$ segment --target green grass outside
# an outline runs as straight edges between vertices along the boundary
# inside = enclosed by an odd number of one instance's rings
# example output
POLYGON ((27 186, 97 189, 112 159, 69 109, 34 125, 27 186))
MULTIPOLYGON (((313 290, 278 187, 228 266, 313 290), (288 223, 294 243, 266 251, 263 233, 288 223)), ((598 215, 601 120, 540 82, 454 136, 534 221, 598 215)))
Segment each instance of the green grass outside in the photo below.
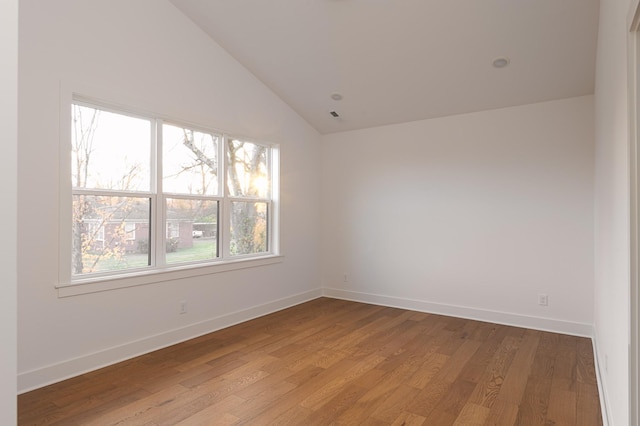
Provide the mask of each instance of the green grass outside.
POLYGON ((193 240, 193 246, 189 248, 178 249, 174 252, 168 253, 166 255, 166 260, 169 264, 192 261, 211 259, 215 256, 216 250, 216 238, 209 239, 201 238, 193 240))
MULTIPOLYGON (((203 238, 193 240, 193 246, 188 248, 180 248, 173 252, 166 254, 166 260, 168 264, 173 264, 210 259, 214 257, 216 249, 216 240, 203 238)), ((99 259, 92 272, 103 272, 136 268, 148 266, 148 254, 129 253, 121 258, 107 257, 99 259)), ((93 265, 96 255, 86 254, 83 257, 83 262, 85 266, 93 265)))

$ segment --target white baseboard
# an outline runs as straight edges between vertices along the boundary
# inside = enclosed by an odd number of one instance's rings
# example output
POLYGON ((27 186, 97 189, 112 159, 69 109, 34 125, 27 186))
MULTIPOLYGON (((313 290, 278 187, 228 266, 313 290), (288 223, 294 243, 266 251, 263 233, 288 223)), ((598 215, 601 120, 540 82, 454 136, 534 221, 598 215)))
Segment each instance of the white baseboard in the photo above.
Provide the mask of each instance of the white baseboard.
POLYGON ((334 298, 404 309, 469 319, 506 325, 533 329, 591 338, 593 334, 593 328, 591 324, 572 322, 547 318, 537 317, 452 305, 374 294, 357 292, 325 287, 323 291, 323 296, 334 298))
POLYGON ((609 414, 608 407, 610 406, 609 401, 608 395, 606 392, 606 388, 604 385, 604 378, 602 373, 601 364, 602 366, 601 360, 598 349, 597 340, 597 335, 594 328, 592 341, 594 357, 594 361, 596 377, 598 387, 598 391, 600 400, 600 405, 602 413, 603 426, 609 426, 611 423, 609 419, 609 414))
POLYGON ((176 329, 110 348, 55 364, 18 374, 18 390, 19 394, 73 377, 147 353, 166 347, 243 322, 312 300, 322 296, 322 289, 317 289, 295 295, 238 311, 184 327, 176 329))

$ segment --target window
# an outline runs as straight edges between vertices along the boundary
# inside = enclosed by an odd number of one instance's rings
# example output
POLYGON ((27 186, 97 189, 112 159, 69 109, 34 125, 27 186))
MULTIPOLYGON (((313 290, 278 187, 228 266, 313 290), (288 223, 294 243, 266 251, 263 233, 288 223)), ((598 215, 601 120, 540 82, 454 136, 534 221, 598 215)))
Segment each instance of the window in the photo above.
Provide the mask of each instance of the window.
POLYGON ((104 226, 101 225, 98 221, 94 221, 94 222, 89 221, 87 222, 88 230, 89 234, 94 241, 103 243, 104 241, 104 226))
POLYGON ((275 187, 274 168, 277 152, 275 147, 222 134, 166 121, 157 117, 138 115, 74 99, 72 104, 71 125, 71 275, 73 280, 159 270, 164 271, 176 266, 200 266, 277 254, 274 248, 275 187))
POLYGON ((124 233, 125 231, 126 240, 131 241, 135 241, 135 237, 136 225, 137 224, 128 222, 126 224, 125 222, 125 226, 124 233))
POLYGON ((269 167, 269 152, 267 147, 248 142, 244 142, 236 139, 229 139, 227 150, 227 177, 228 191, 230 195, 230 209, 231 215, 229 256, 237 256, 268 252, 268 225, 270 176, 269 167))

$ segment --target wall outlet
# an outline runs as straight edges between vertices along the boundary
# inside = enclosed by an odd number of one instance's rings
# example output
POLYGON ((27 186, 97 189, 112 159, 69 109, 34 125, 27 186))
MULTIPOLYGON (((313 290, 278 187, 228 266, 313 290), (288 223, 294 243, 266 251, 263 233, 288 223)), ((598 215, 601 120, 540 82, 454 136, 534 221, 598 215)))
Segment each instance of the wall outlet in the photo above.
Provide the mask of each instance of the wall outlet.
POLYGON ((180 307, 179 312, 181 314, 186 314, 187 312, 187 302, 186 300, 182 300, 180 303, 180 307))
POLYGON ((542 293, 538 295, 538 304, 541 306, 548 306, 548 295, 542 293))
POLYGON ((343 276, 343 282, 346 282, 344 283, 348 282, 348 275, 345 273, 343 276))

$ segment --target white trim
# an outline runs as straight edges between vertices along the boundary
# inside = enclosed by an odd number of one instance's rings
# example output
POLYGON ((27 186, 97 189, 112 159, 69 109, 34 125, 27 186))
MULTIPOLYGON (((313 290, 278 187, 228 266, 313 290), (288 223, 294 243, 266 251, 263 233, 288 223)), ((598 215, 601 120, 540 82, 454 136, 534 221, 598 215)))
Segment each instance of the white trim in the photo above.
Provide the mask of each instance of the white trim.
POLYGON ((608 393, 606 391, 606 387, 604 384, 604 374, 602 374, 600 358, 599 354, 595 329, 594 329, 592 341, 593 352, 594 356, 594 364, 599 397, 603 424, 603 426, 609 426, 611 423, 609 419, 609 411, 608 407, 610 406, 609 401, 608 393))
MULTIPOLYGON (((27 140, 19 129, 18 111, 23 108, 19 104, 23 98, 18 96, 18 82, 20 77, 18 72, 19 52, 18 41, 19 29, 19 0, 0 1, 0 50, 2 57, 0 72, 0 130, 2 136, 2 168, 0 172, 0 190, 2 194, 3 207, 0 217, 5 226, 0 257, 0 267, 2 271, 2 295, 0 300, 0 376, 3 380, 0 384, 0 425, 14 425, 18 423, 16 396, 16 373, 18 362, 18 283, 23 281, 19 280, 17 247, 19 241, 17 228, 18 220, 18 143, 27 140)), ((20 128, 26 118, 20 115, 20 128)))
POLYGON ((640 164, 639 149, 640 142, 638 137, 640 132, 638 119, 640 95, 640 0, 632 0, 627 18, 629 31, 627 52, 628 78, 629 136, 629 180, 630 184, 629 201, 630 234, 629 245, 630 252, 629 287, 629 350, 628 354, 629 380, 629 424, 634 425, 640 424, 640 411, 638 399, 640 398, 640 327, 638 323, 640 319, 640 279, 639 275, 640 263, 640 225, 639 221, 640 209, 638 202, 638 191, 640 187, 640 177, 638 169, 640 164))
POLYGON ((73 215, 72 208, 72 184, 71 180, 72 172, 72 149, 70 139, 72 133, 71 122, 72 118, 71 107, 73 100, 72 91, 68 90, 64 83, 61 83, 59 89, 60 93, 58 146, 59 160, 58 198, 59 202, 58 207, 58 282, 70 281, 72 274, 72 219, 73 215))
POLYGON ((60 284, 56 286, 59 298, 138 286, 193 277, 249 268, 264 266, 283 262, 284 255, 256 257, 221 262, 197 267, 192 264, 180 266, 174 266, 163 269, 156 269, 144 271, 137 271, 130 274, 121 274, 117 276, 109 276, 78 281, 68 284, 60 284))
POLYGON ((631 0, 630 3, 628 12, 627 17, 627 26, 630 32, 637 32, 640 28, 640 0, 631 0))
POLYGON ((268 240, 271 244, 268 248, 271 253, 281 253, 280 240, 280 229, 281 225, 280 218, 280 149, 279 145, 273 145, 270 151, 271 165, 271 180, 270 184, 271 204, 272 209, 269 220, 269 231, 271 234, 268 240))
POLYGON ((60 92, 60 125, 59 144, 60 180, 58 189, 60 203, 59 252, 58 295, 63 297, 195 276, 275 263, 282 255, 273 249, 279 247, 279 236, 275 236, 279 225, 273 222, 280 217, 271 213, 274 209, 273 195, 279 192, 273 188, 274 179, 273 174, 272 157, 278 154, 279 145, 266 142, 257 142, 252 139, 238 137, 201 126, 193 126, 184 121, 173 120, 157 113, 134 111, 133 107, 121 107, 118 103, 108 102, 99 97, 87 97, 61 83, 60 92), (150 122, 150 183, 148 191, 103 190, 92 188, 74 188, 69 179, 71 168, 69 143, 71 132, 71 105, 78 105, 145 120, 150 122), (228 140, 237 140, 266 148, 271 198, 243 197, 233 197, 230 202, 228 191, 213 196, 205 195, 201 196, 163 193, 162 159, 163 151, 162 128, 164 124, 182 127, 209 134, 218 138, 218 189, 226 188, 226 149, 228 140), (150 222, 149 265, 144 267, 75 275, 71 271, 72 224, 70 219, 72 200, 76 194, 148 198, 150 202, 150 222), (166 228, 167 220, 166 203, 167 198, 185 198, 201 200, 223 200, 218 203, 217 258, 207 263, 195 262, 167 265, 164 247, 168 238, 166 228), (266 202, 268 207, 267 240, 268 251, 231 257, 229 248, 231 204, 235 200, 246 202, 266 202), (168 273, 167 277, 159 277, 158 273, 168 273), (195 268, 191 273, 184 268, 195 268), (220 253, 220 243, 224 249, 220 253))
POLYGON ((228 327, 321 297, 321 289, 316 289, 227 314, 197 323, 140 339, 136 341, 113 347, 40 368, 24 372, 18 373, 18 394, 23 393, 82 374, 151 352, 228 327))
POLYGON ((594 327, 590 324, 566 321, 548 318, 536 317, 504 312, 480 309, 462 306, 437 303, 420 300, 395 297, 368 293, 364 293, 325 287, 323 291, 323 296, 340 299, 373 304, 410 310, 437 314, 506 325, 565 334, 583 337, 592 337, 594 327))

